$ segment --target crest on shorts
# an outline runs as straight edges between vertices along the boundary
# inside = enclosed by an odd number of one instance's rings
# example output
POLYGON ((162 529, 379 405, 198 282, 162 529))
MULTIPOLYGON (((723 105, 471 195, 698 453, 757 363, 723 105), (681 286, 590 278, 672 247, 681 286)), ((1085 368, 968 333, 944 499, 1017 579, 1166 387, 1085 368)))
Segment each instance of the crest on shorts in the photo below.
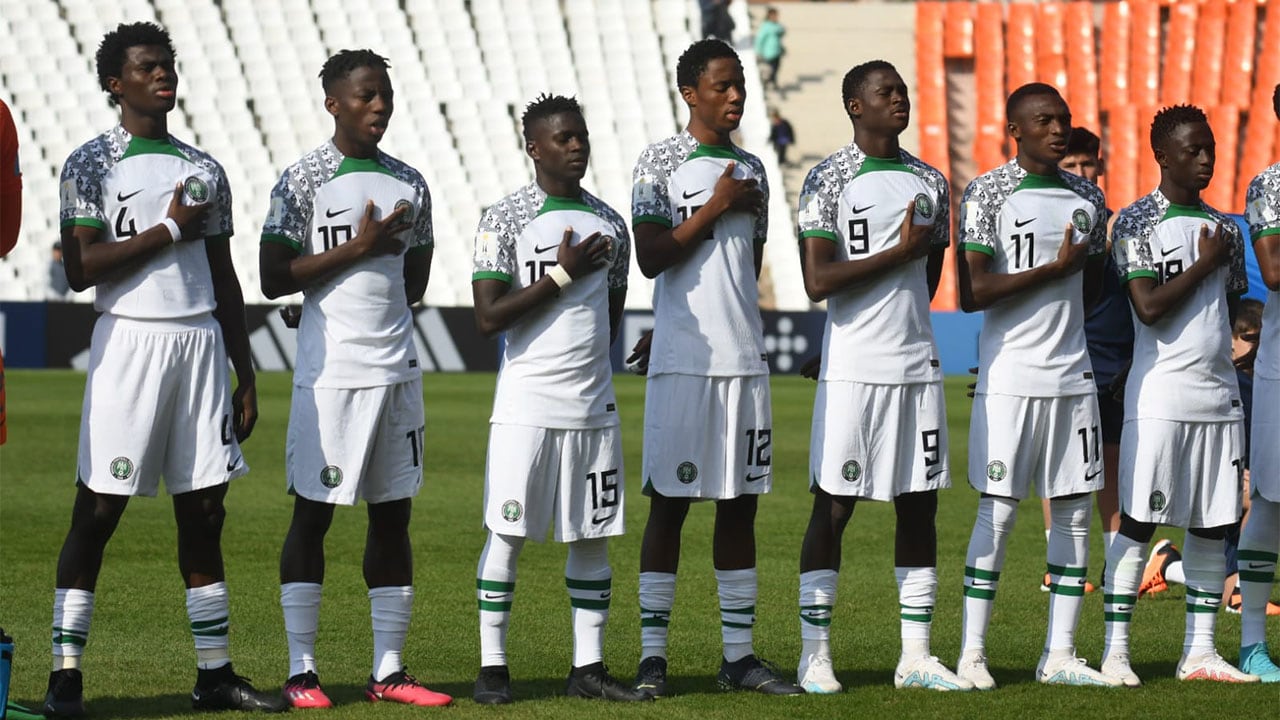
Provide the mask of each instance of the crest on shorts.
POLYGON ((510 499, 503 504, 501 508, 501 514, 504 520, 514 523, 520 520, 523 514, 523 509, 521 504, 514 499, 510 499))
POLYGON ((194 203, 198 204, 208 202, 210 195, 207 183, 199 177, 194 175, 188 177, 183 184, 183 193, 187 197, 194 203))
POLYGON ((682 484, 689 484, 695 481, 699 473, 697 467, 693 462, 686 461, 681 463, 676 470, 676 477, 682 484))
POLYGON ((112 476, 119 480, 127 480, 134 474, 134 465, 130 459, 124 456, 120 456, 115 458, 110 462, 109 469, 112 476))
POLYGON ((926 219, 932 219, 934 212, 934 202, 926 193, 920 193, 915 196, 914 203, 914 211, 922 217, 926 219))
POLYGON ((1092 221, 1087 211, 1082 208, 1078 208, 1072 212, 1071 221, 1074 228, 1083 234, 1088 234, 1092 228, 1092 221))
POLYGON ((1007 466, 1002 461, 997 460, 987 463, 986 473, 989 480, 996 482, 1003 480, 1007 475, 1007 466))
POLYGON ((1166 498, 1163 492, 1157 490, 1151 493, 1149 497, 1149 507, 1151 511, 1156 512, 1162 511, 1166 506, 1166 498))
POLYGON ((841 469, 841 474, 844 480, 851 482, 856 482, 860 479, 862 470, 860 464, 855 460, 848 460, 843 465, 841 469))
POLYGON ((340 468, 334 465, 328 465, 321 470, 320 475, 320 482, 327 488, 333 489, 339 486, 343 479, 343 474, 340 468))

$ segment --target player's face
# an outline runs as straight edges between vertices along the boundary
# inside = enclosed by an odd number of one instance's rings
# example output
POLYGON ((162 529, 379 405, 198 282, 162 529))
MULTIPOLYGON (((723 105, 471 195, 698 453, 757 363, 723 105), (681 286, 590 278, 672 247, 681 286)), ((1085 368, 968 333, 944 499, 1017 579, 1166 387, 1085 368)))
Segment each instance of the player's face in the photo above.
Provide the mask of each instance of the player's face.
POLYGON ((1056 166, 1066 155, 1067 139, 1071 129, 1071 114, 1066 102, 1058 95, 1040 94, 1025 98, 1015 109, 1015 116, 1009 118, 1009 131, 1017 142, 1019 155, 1045 165, 1056 166))
POLYGON ((875 132, 898 135, 908 126, 910 119, 910 102, 907 85, 897 72, 885 69, 874 71, 867 76, 861 93, 850 99, 847 109, 850 115, 856 119, 860 127, 875 132))
POLYGON ((1169 180, 1173 186, 1198 191, 1207 187, 1213 176, 1216 157, 1214 135, 1206 122, 1183 123, 1176 127, 1160 148, 1155 150, 1155 157, 1162 170, 1162 177, 1169 180))
POLYGON ((733 58, 716 58, 709 62, 696 87, 680 87, 682 97, 689 106, 693 122, 718 134, 726 134, 737 129, 741 121, 746 97, 744 72, 740 62, 733 58))
POLYGON ((1085 153, 1069 154, 1058 163, 1058 167, 1064 171, 1084 178, 1092 183, 1097 184, 1097 179, 1101 174, 1101 159, 1096 155, 1085 153))
POLYGON ((175 107, 178 80, 173 57, 166 47, 155 45, 141 45, 127 48, 119 77, 108 77, 108 88, 121 105, 143 115, 163 115, 175 107))
POLYGON ((573 112, 561 112, 537 121, 532 129, 532 139, 526 143, 526 150, 541 172, 554 178, 578 182, 585 175, 590 155, 590 146, 588 132, 583 116, 573 112))
POLYGON ((394 92, 385 69, 372 67, 357 67, 345 77, 334 82, 325 103, 326 110, 335 118, 337 133, 362 146, 376 146, 385 134, 394 108, 393 99, 394 92))

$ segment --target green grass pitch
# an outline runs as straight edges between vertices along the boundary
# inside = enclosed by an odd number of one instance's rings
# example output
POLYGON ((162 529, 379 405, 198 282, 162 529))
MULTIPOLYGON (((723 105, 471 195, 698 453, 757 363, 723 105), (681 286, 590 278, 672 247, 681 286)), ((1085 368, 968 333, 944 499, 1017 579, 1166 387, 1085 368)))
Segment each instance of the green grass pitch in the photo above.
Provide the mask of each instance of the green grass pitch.
MULTIPOLYGON (((999 691, 948 695, 892 689, 892 674, 899 650, 896 591, 892 569, 893 510, 886 504, 860 504, 846 534, 844 564, 833 630, 834 662, 847 691, 835 697, 769 698, 715 690, 720 641, 710 550, 711 506, 695 506, 686 525, 681 573, 671 631, 672 699, 626 707, 559 698, 571 659, 569 612, 563 581, 564 548, 553 543, 527 545, 521 561, 510 639, 510 662, 518 704, 499 710, 477 707, 469 698, 479 659, 473 573, 482 542, 481 505, 485 444, 493 375, 426 375, 426 480, 413 519, 417 605, 405 655, 411 673, 458 698, 453 709, 435 710, 368 704, 361 695, 371 660, 368 602, 360 571, 365 519, 361 509, 339 510, 327 542, 327 571, 317 652, 322 679, 338 706, 324 717, 403 717, 442 712, 453 718, 652 717, 674 718, 835 717, 880 712, 895 717, 1273 717, 1280 704, 1280 687, 1178 683, 1173 676, 1183 636, 1183 596, 1179 589, 1140 602, 1134 625, 1134 667, 1148 684, 1139 690, 1041 687, 1032 679, 1045 631, 1047 596, 1039 591, 1045 547, 1038 501, 1024 502, 1009 553, 989 637, 989 655, 999 691)), ((11 699, 31 706, 41 702, 49 667, 50 612, 56 555, 68 526, 83 376, 71 371, 9 371, 9 441, 0 453, 0 624, 17 639, 11 699)), ((176 557, 171 504, 161 498, 134 500, 108 548, 84 665, 89 711, 94 718, 191 716, 189 692, 194 680, 193 656, 176 557)), ((262 688, 279 688, 287 672, 287 653, 278 598, 277 561, 292 506, 284 491, 283 464, 290 377, 267 373, 259 378, 260 423, 244 449, 252 471, 231 489, 224 545, 231 596, 232 654, 236 669, 262 688)), ((775 491, 761 501, 757 528, 760 582, 756 644, 758 652, 793 673, 800 646, 796 605, 798 552, 811 501, 805 482, 813 384, 795 377, 773 378, 775 491)), ((961 377, 948 380, 950 459, 956 486, 941 495, 938 521, 940 589, 933 633, 933 650, 950 666, 959 651, 962 565, 978 496, 964 482, 968 404, 961 377)), ((616 380, 631 484, 626 514, 629 533, 612 544, 615 598, 605 654, 617 676, 631 677, 638 659, 637 564, 647 504, 638 487, 644 381, 627 375, 616 380)), ((1102 597, 1087 595, 1077 643, 1081 654, 1097 664, 1102 647, 1102 597)), ((1224 612, 1218 617, 1219 650, 1236 660, 1240 620, 1224 612)), ((1101 561, 1100 534, 1094 531, 1090 577, 1096 581, 1101 561)), ((1270 646, 1280 650, 1280 623, 1269 621, 1270 646)))

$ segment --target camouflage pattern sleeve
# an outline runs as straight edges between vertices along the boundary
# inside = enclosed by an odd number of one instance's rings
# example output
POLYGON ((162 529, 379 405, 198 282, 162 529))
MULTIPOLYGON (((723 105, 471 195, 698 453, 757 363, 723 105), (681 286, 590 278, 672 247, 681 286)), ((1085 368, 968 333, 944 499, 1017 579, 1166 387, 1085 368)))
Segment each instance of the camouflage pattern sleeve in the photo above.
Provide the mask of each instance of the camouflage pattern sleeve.
POLYGON ((212 158, 208 158, 208 169, 212 176, 214 181, 213 207, 211 208, 205 231, 206 237, 217 237, 228 238, 234 234, 233 213, 234 206, 230 184, 224 168, 212 158))
POLYGON ((473 259, 473 281, 487 279, 499 280, 511 284, 515 275, 515 238, 512 234, 510 225, 502 221, 502 206, 507 204, 509 200, 504 200, 487 209, 483 215, 477 229, 473 259))
POLYGON ((753 239, 756 244, 763 244, 767 242, 768 232, 768 221, 770 190, 767 174, 763 163, 754 155, 746 154, 747 161, 756 176, 758 185, 764 197, 755 221, 753 239))
POLYGON ((1106 245, 1107 235, 1107 212, 1105 197, 1100 188, 1092 183, 1087 183, 1087 193, 1086 197, 1093 206, 1094 210, 1094 216, 1088 239, 1088 256, 1101 256, 1107 253, 1106 245))
POLYGON ((801 238, 820 237, 839 243, 837 226, 840 185, 840 175, 832 170, 830 157, 810 170, 802 186, 797 210, 798 224, 801 238))
POLYGON ((967 185, 960 207, 959 230, 959 243, 962 250, 979 252, 994 257, 996 250, 996 230, 997 208, 994 204, 990 184, 983 181, 989 180, 988 176, 981 176, 967 185))
POLYGON ((431 249, 434 245, 434 234, 432 216, 433 211, 431 194, 428 186, 422 176, 418 175, 414 183, 421 199, 421 203, 414 221, 412 231, 412 239, 409 245, 410 249, 420 250, 431 249))
POLYGON ((675 226, 674 215, 668 192, 668 185, 671 169, 664 166, 660 161, 662 154, 658 145, 653 145, 644 150, 638 160, 633 172, 632 207, 632 226, 644 223, 654 223, 670 227, 675 226))
POLYGON ((950 209, 949 184, 944 176, 937 170, 930 167, 931 171, 927 177, 936 188, 936 215, 934 219, 932 243, 933 246, 948 246, 950 242, 950 209))
POLYGON ((1144 277, 1159 280, 1149 239, 1159 217, 1145 210, 1145 205, 1149 203, 1149 198, 1144 198, 1133 205, 1121 210, 1112 230, 1112 254, 1122 283, 1140 277, 1144 277))
POLYGON ((1219 213, 1215 213, 1224 230, 1225 239, 1229 244, 1230 255, 1226 285, 1226 291, 1228 295, 1242 295, 1248 292, 1248 279, 1245 264, 1245 244, 1241 229, 1232 218, 1219 213))
POLYGON ((1280 234, 1280 162, 1269 167, 1253 179, 1249 185, 1246 198, 1246 217, 1250 230, 1252 242, 1256 243, 1261 237, 1280 234))
POLYGON ((72 153, 64 164, 60 180, 60 206, 59 217, 61 226, 81 225, 104 229, 108 227, 103 208, 102 197, 102 184, 105 158, 96 157, 91 144, 85 144, 72 153))
POLYGON ((628 286, 631 246, 630 237, 625 222, 616 212, 611 212, 609 218, 615 229, 613 257, 609 270, 608 285, 610 291, 625 290, 628 286))
POLYGON ((262 242, 275 242, 287 245, 301 254, 306 246, 306 236, 310 225, 313 206, 305 180, 305 173, 299 172, 296 165, 286 170, 271 191, 269 212, 263 226, 261 238, 262 242))

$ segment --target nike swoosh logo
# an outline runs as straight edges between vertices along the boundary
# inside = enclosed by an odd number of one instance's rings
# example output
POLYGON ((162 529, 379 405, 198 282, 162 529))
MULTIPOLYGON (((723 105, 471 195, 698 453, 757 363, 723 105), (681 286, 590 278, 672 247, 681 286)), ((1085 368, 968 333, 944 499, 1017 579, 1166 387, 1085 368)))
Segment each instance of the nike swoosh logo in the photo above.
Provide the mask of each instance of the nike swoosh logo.
POLYGON ((348 212, 351 208, 351 207, 340 210, 326 210, 326 218, 332 218, 344 213, 348 212))
POLYGON ((1118 612, 1129 612, 1133 610, 1133 606, 1118 606, 1114 609, 1118 612))
POLYGON ((226 469, 229 472, 231 472, 238 468, 243 458, 241 457, 236 459, 232 462, 228 463, 226 469))
POLYGON ((1013 225, 1014 223, 1015 228, 1020 228, 1034 221, 1038 218, 1033 218, 1028 220, 1022 221, 1015 219, 1013 225))
POLYGON ((606 591, 601 593, 600 594, 600 599, 611 599, 611 591, 606 591))
POLYGON ((682 192, 683 199, 689 199, 701 194, 705 192, 705 189, 695 191, 691 192, 682 192))
POLYGON ((1172 253, 1177 251, 1181 249, 1181 246, 1180 246, 1167 250, 1162 250, 1161 253, 1162 257, 1166 257, 1172 253))
POLYGON ((117 202, 124 202, 133 197, 137 195, 143 191, 143 189, 140 189, 128 194, 117 193, 117 202))
POLYGON ((748 473, 745 477, 745 482, 752 482, 760 480, 769 477, 769 473, 765 473, 757 475, 755 475, 748 473))
POLYGON ((1085 477, 1085 482, 1090 482, 1098 476, 1102 472, 1100 471, 1091 473, 1087 473, 1085 477))
POLYGON ((1247 564, 1248 569, 1259 569, 1267 567, 1271 564, 1267 563, 1253 563, 1251 562, 1247 564))
POLYGON ((558 247, 558 245, 554 245, 543 247, 534 246, 533 250, 535 254, 540 254, 556 248, 558 247))
POLYGON ((851 211, 855 214, 860 214, 865 212, 876 206, 873 204, 859 209, 856 205, 851 206, 851 211))
POLYGON ((931 473, 927 473, 926 480, 931 480, 946 471, 944 469, 940 469, 931 473))
POLYGON ((495 599, 500 599, 508 597, 508 593, 492 593, 486 592, 483 597, 490 600, 495 599))
POLYGON ((614 512, 602 517, 596 516, 592 516, 592 524, 597 525, 602 524, 613 518, 617 515, 617 511, 614 512))

